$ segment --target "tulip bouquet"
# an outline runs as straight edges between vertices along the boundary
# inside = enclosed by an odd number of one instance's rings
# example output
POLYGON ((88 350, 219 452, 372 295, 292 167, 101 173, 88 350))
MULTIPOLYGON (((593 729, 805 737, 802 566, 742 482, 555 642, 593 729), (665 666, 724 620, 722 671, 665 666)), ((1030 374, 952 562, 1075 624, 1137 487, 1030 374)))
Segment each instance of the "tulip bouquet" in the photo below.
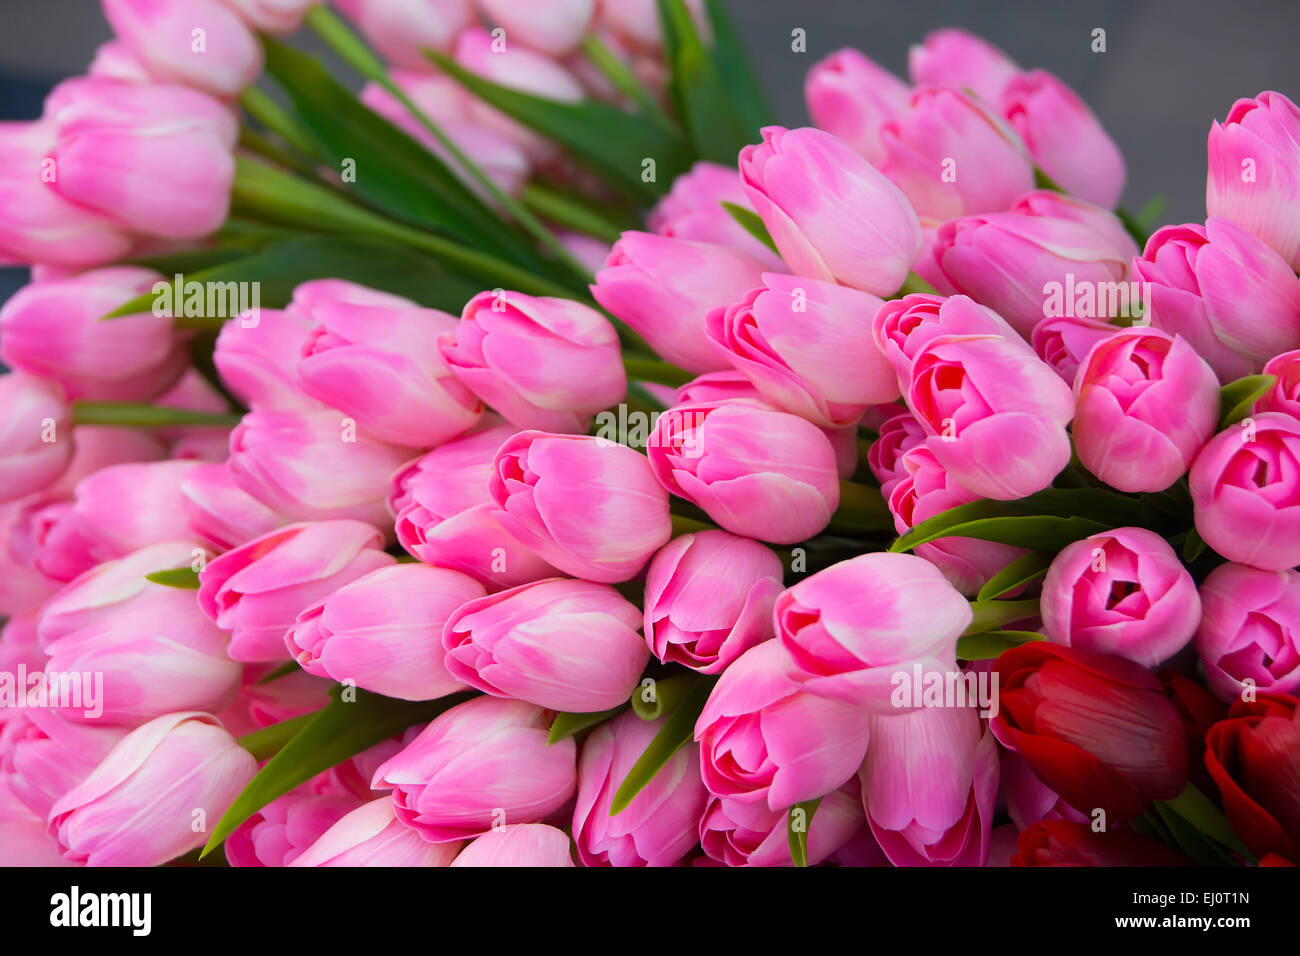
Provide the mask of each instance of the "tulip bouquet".
POLYGON ((102 0, 116 38, 50 95, 39 120, 0 123, 0 259, 33 267, 0 316, 0 714, 0 864, 47 865, 420 866, 1292 865, 1300 861, 1300 107, 1276 91, 1237 101, 1208 134, 1207 220, 1154 228, 1159 210, 1116 210, 1126 171, 1119 149, 1073 90, 964 31, 938 30, 910 51, 908 83, 849 48, 817 62, 806 78, 811 128, 776 126, 719 0, 102 0), (332 69, 284 39, 302 27, 332 53, 332 69))

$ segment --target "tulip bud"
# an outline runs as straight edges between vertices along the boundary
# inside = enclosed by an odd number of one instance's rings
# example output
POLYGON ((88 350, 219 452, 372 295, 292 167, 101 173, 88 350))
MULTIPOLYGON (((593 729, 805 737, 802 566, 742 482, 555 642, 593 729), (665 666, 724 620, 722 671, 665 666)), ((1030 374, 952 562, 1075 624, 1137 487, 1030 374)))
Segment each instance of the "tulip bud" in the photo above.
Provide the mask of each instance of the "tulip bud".
POLYGON ((50 486, 68 468, 73 456, 71 409, 62 388, 55 383, 19 373, 0 375, 0 501, 11 501, 50 486))
POLYGON ((587 31, 595 12, 596 0, 561 0, 541 6, 520 4, 512 0, 478 0, 482 10, 492 21, 505 30, 508 39, 514 39, 535 50, 551 56, 561 56, 573 50, 587 31))
POLYGON ((1191 865, 1187 858, 1164 842, 1128 829, 1112 829, 1098 830, 1090 824, 1066 820, 1049 820, 1032 824, 1020 834, 1010 867, 1064 866, 1087 867, 1180 867, 1191 865))
POLYGON ((494 829, 468 843, 452 863, 451 867, 574 867, 570 851, 570 839, 563 831, 549 825, 538 824, 513 824, 494 829))
POLYGON ((914 84, 969 89, 988 103, 997 104, 1006 85, 1020 72, 1019 66, 1001 50, 976 35, 957 28, 945 28, 927 33, 922 44, 911 46, 908 55, 909 73, 914 84))
POLYGON ((675 178, 670 190, 651 211, 647 218, 647 226, 653 233, 666 237, 722 245, 759 261, 769 270, 784 270, 784 265, 779 256, 737 222, 721 203, 725 202, 753 211, 736 169, 698 160, 689 171, 675 178))
POLYGON ((738 163, 745 189, 787 265, 797 274, 839 283, 884 297, 898 291, 921 252, 922 237, 918 218, 900 190, 836 136, 810 127, 791 130, 776 126, 764 128, 762 143, 742 148, 738 163))
POLYGON ((925 430, 908 411, 888 418, 880 425, 877 439, 873 441, 868 451, 868 465, 881 486, 882 497, 888 502, 894 487, 909 474, 901 460, 909 450, 923 444, 925 440, 925 430))
POLYGON ((1034 326, 1031 338, 1031 343, 1037 355, 1055 371, 1068 385, 1074 383, 1079 367, 1092 348, 1098 343, 1114 334, 1119 327, 1102 320, 1069 316, 1062 316, 1054 318, 1045 318, 1034 326))
POLYGON ((1264 570, 1230 562, 1219 566, 1201 583, 1200 591, 1203 613, 1195 639, 1196 650, 1202 662, 1209 687, 1222 701, 1231 702, 1257 690, 1278 693, 1294 693, 1300 686, 1300 573, 1292 569, 1264 570))
POLYGON ((907 84, 852 47, 839 50, 813 65, 805 81, 805 99, 809 114, 815 126, 841 139, 874 166, 885 157, 880 137, 881 125, 906 110, 911 91, 907 84))
POLYGON ((301 389, 298 366, 309 335, 315 326, 310 317, 296 310, 259 309, 256 323, 239 320, 226 322, 218 335, 213 352, 214 365, 227 388, 247 406, 285 410, 296 408, 321 409, 321 403, 307 396, 301 389))
POLYGON ((179 484, 181 507, 186 517, 188 526, 199 539, 210 542, 220 551, 228 550, 276 529, 286 522, 283 518, 237 486, 224 464, 206 463, 197 464, 182 475, 179 484))
POLYGON ((190 0, 184 5, 157 3, 150 0, 102 0, 104 14, 116 35, 156 79, 198 88, 218 97, 235 97, 255 81, 262 68, 263 58, 262 48, 251 30, 227 4, 216 0, 190 0))
POLYGON ((270 802, 242 823, 225 839, 224 846, 227 859, 232 867, 289 866, 337 822, 361 805, 362 801, 355 796, 332 793, 312 793, 305 785, 270 802))
MULTIPOLYGON (((52 709, 38 708, 12 709, 0 727, 0 789, 7 788, 17 800, 44 820, 57 800, 84 780, 128 732, 128 728, 103 726, 67 720, 52 709)), ((43 670, 47 665, 43 659, 31 670, 43 670)), ((4 640, 9 641, 12 632, 6 627, 4 640)))
POLYGON ((381 798, 366 803, 345 815, 286 866, 296 867, 448 867, 463 845, 457 842, 432 843, 422 838, 421 833, 407 826, 399 817, 391 799, 381 798))
POLYGON ((444 52, 449 51, 457 35, 471 26, 476 20, 471 0, 362 0, 335 0, 335 4, 385 59, 403 68, 429 71, 430 64, 423 51, 430 48, 444 52))
POLYGON ((1274 356, 1264 367, 1263 372, 1276 378, 1275 382, 1256 403, 1256 412, 1272 411, 1287 414, 1294 418, 1300 419, 1300 348, 1274 356))
POLYGON ((50 810, 49 832, 57 841, 65 859, 85 866, 157 866, 205 843, 209 830, 256 773, 256 761, 208 713, 188 712, 159 716, 125 736, 85 780, 61 797, 50 810))
MULTIPOLYGON (((701 847, 710 859, 729 866, 793 866, 790 847, 791 810, 774 811, 762 803, 743 803, 725 798, 711 796, 699 825, 701 847)), ((815 814, 805 815, 807 866, 815 866, 845 847, 863 827, 864 820, 858 782, 854 777, 843 787, 829 794, 819 803, 815 814)))
POLYGON ((252 27, 260 32, 275 34, 288 34, 296 32, 301 26, 303 17, 308 8, 315 5, 316 0, 222 0, 231 7, 252 27))
POLYGON ((1201 604, 1192 577, 1162 537, 1143 528, 1129 527, 1095 534, 1066 546, 1053 560, 1043 584, 1041 608, 1045 633, 1051 640, 1088 653, 1114 655, 1151 668, 1172 657, 1190 641, 1200 620, 1201 604))

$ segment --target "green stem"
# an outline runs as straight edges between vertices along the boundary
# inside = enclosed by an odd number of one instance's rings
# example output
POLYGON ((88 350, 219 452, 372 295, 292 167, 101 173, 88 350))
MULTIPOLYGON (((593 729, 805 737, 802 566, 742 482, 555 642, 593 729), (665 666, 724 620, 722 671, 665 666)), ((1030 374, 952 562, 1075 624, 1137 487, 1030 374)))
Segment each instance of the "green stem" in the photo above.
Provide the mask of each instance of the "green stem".
POLYGON ((304 727, 317 716, 317 712, 311 712, 269 726, 240 738, 237 742, 260 762, 273 756, 304 727))
POLYGON ((212 413, 135 403, 100 402, 79 400, 73 403, 73 419, 76 424, 121 426, 143 428, 156 428, 191 425, 232 426, 240 422, 240 415, 212 413))
POLYGON ((332 49, 363 76, 376 82, 397 99, 420 124, 432 135, 463 170, 481 185, 498 205, 509 213, 521 227, 586 283, 593 278, 585 266, 577 260, 554 234, 524 206, 502 189, 446 135, 442 128, 426 115, 398 84, 393 81, 384 65, 343 21, 322 5, 311 9, 305 19, 306 24, 332 49))
POLYGON ((674 537, 709 530, 716 530, 715 526, 706 522, 686 516, 675 514, 671 514, 672 532, 674 537))
POLYGON ((1007 624, 1038 615, 1040 607, 1038 598, 1021 600, 993 600, 972 602, 973 620, 964 633, 970 635, 1001 628, 1007 624))
POLYGON ((524 186, 520 198, 524 205, 545 219, 565 228, 612 244, 620 239, 623 229, 602 217, 599 213, 567 196, 536 183, 529 183, 524 186))
POLYGON ((840 490, 840 501, 829 525, 830 529, 837 532, 852 534, 887 532, 894 532, 895 528, 892 516, 878 488, 841 480, 839 484, 840 490))
POLYGON ((624 356, 624 365, 629 381, 647 381, 676 388, 681 386, 692 380, 692 375, 662 360, 629 356, 624 356))
POLYGON ((648 87, 635 75, 625 62, 618 57, 594 34, 587 34, 581 45, 582 52, 616 89, 634 103, 643 116, 670 131, 679 131, 678 127, 663 110, 648 87))
POLYGON ((307 155, 312 155, 315 151, 309 135, 299 125, 293 117, 262 90, 254 86, 246 89, 239 98, 239 103, 247 113, 269 130, 279 135, 295 149, 307 155))

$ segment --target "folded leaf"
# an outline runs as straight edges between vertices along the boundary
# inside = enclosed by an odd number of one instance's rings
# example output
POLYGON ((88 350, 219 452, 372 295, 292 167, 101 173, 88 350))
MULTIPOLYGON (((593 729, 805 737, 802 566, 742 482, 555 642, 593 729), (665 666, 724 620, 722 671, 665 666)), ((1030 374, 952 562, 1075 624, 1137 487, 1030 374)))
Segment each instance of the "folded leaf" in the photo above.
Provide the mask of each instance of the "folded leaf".
POLYGON ((695 724, 717 679, 713 677, 701 677, 683 698, 681 703, 663 723, 656 735, 635 763, 615 793, 611 805, 611 816, 622 812, 676 752, 692 738, 695 724))
POLYGON ((1051 563, 1052 555, 1036 551, 1032 551, 1010 563, 987 581, 977 594, 977 601, 988 601, 999 597, 1044 575, 1051 563))
POLYGON ((1222 387, 1220 391, 1221 401, 1221 417, 1218 429, 1222 430, 1243 420, 1251 414, 1255 402, 1276 384, 1276 376, 1269 374, 1260 374, 1243 377, 1222 387))

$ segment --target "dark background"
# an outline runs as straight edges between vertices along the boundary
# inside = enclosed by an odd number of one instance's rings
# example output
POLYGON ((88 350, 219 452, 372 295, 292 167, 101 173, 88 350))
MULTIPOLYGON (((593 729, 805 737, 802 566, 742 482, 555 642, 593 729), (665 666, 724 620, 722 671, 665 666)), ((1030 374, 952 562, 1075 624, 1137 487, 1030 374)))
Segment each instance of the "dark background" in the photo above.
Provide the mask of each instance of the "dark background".
MULTIPOLYGON (((1270 88, 1300 98, 1300 2, 1293 0, 979 0, 769 0, 730 0, 729 4, 782 123, 793 126, 806 121, 802 89, 804 73, 819 57, 850 44, 905 77, 907 48, 937 26, 958 25, 975 31, 1002 47, 1025 68, 1044 67, 1059 75, 1089 102, 1125 154, 1130 175, 1124 203, 1135 210, 1157 193, 1169 198, 1163 221, 1199 220, 1204 217, 1205 139, 1212 119, 1222 118, 1233 101, 1270 88), (1091 53, 1091 34, 1096 26, 1107 30, 1107 53, 1091 53), (807 32, 807 54, 791 52, 791 31, 798 26, 807 32)), ((29 118, 39 114, 42 97, 59 78, 82 71, 109 31, 96 0, 0 0, 0 119, 29 118)), ((19 270, 0 270, 0 301, 24 276, 19 270)))

